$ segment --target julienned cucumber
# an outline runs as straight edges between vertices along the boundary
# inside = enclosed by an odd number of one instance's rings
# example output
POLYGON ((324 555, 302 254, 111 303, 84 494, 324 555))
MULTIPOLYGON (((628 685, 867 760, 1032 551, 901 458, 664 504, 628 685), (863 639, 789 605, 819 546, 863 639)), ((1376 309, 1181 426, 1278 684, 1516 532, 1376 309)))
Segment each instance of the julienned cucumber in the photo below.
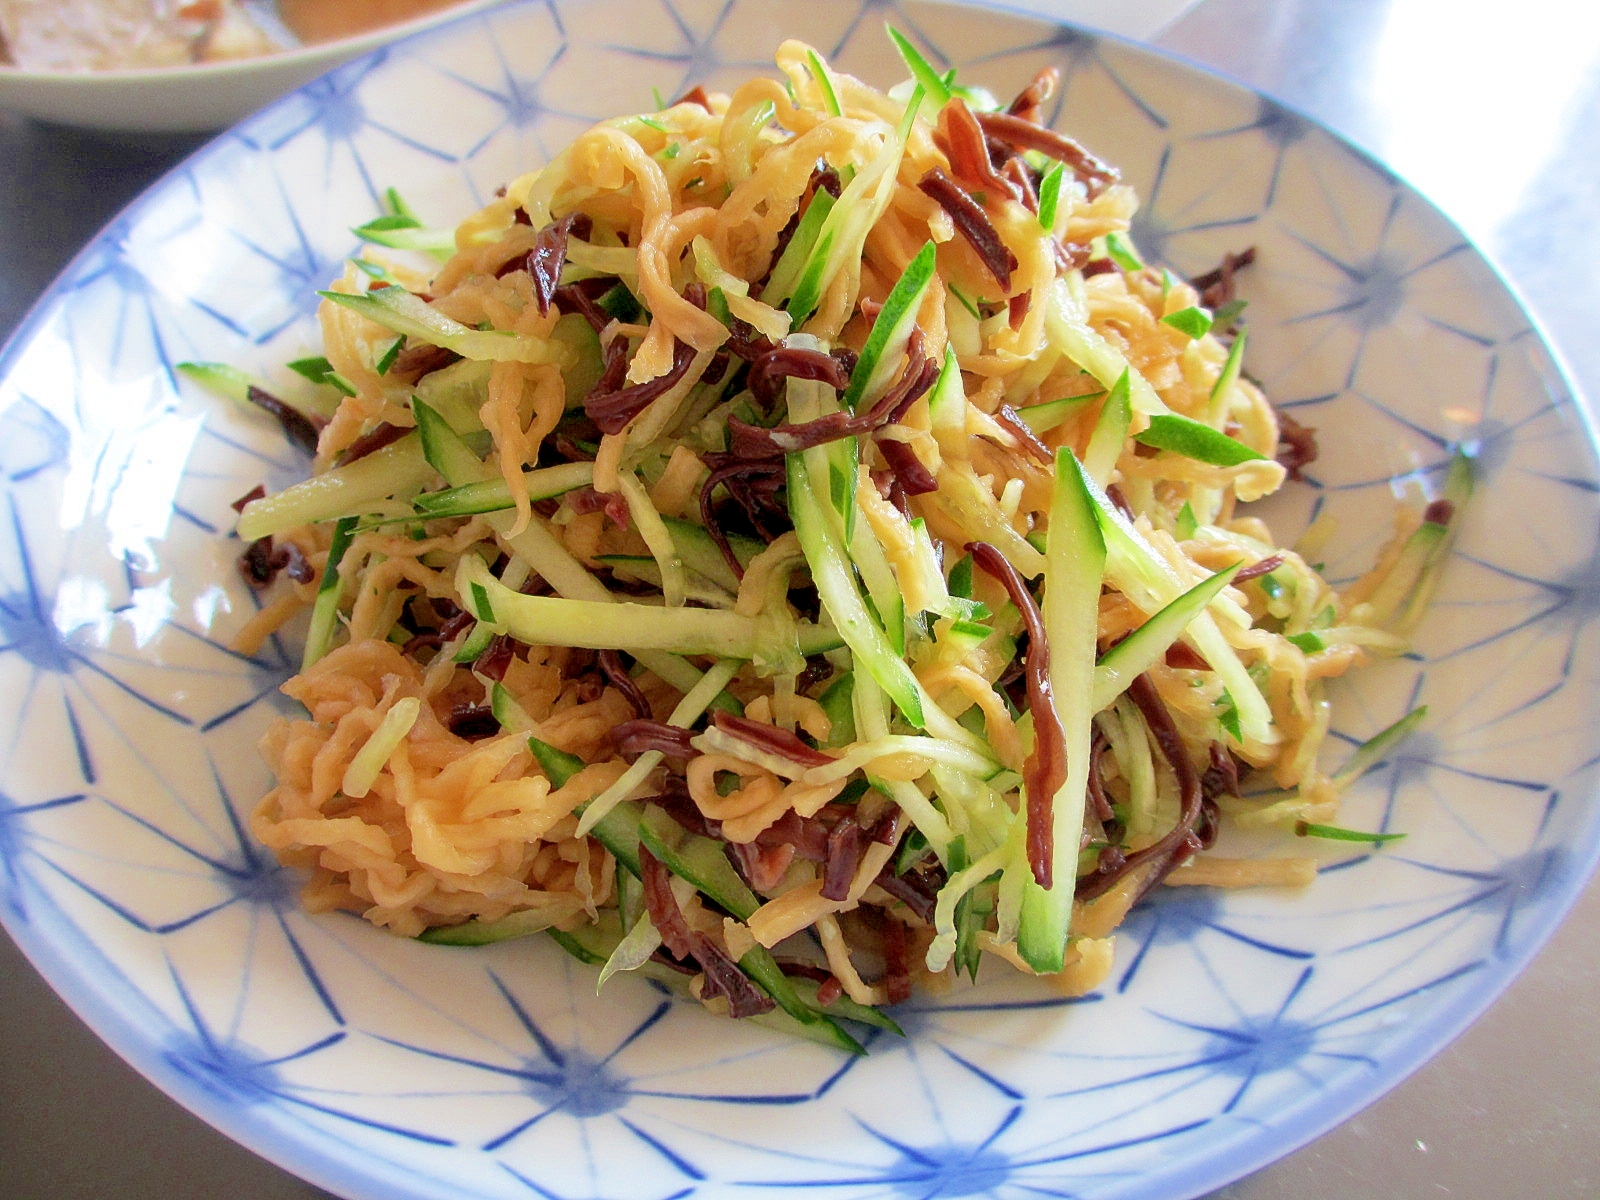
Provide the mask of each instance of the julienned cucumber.
MULTIPOLYGON (((831 281, 848 261, 859 260, 867 234, 887 209, 904 153, 908 128, 902 128, 887 138, 874 159, 856 173, 822 223, 817 239, 798 277, 786 306, 797 328, 811 316, 831 281)), ((913 117, 921 99, 920 93, 906 111, 913 117)))
POLYGON ((1103 391, 1097 391, 1071 396, 1017 409, 1018 417, 1036 434, 1042 434, 1060 425, 1094 401, 1107 394, 1103 391))
MULTIPOLYGON (((562 596, 593 604, 610 604, 614 598, 605 585, 593 576, 537 518, 518 534, 508 533, 514 517, 509 513, 491 513, 486 518, 489 524, 504 535, 507 545, 562 596)), ((414 395, 413 406, 420 428, 426 428, 425 447, 432 445, 430 460, 450 486, 459 487, 493 478, 493 469, 480 461, 463 438, 439 412, 414 395)), ((650 670, 679 691, 690 692, 703 673, 677 655, 642 649, 636 656, 650 670)))
MULTIPOLYGON (((463 601, 477 617, 526 644, 621 650, 633 653, 653 651, 745 659, 758 663, 786 661, 796 648, 782 645, 778 625, 725 610, 662 607, 628 602, 611 603, 525 595, 503 585, 476 554, 468 554, 458 564, 456 584, 463 601)), ((844 639, 828 628, 807 622, 797 624, 798 653, 804 657, 840 647, 844 639)))
MULTIPOLYGON (((798 1017, 781 1007, 773 1012, 750 1017, 745 1020, 853 1054, 864 1054, 864 1047, 824 1014, 805 1006, 805 1017, 798 1017)), ((624 936, 619 918, 613 910, 601 912, 601 920, 570 931, 551 929, 547 932, 570 956, 587 965, 601 967, 607 962, 624 936)), ((638 968, 638 972, 681 996, 688 996, 687 976, 660 963, 648 961, 638 968)), ((900 1031, 888 1018, 845 1001, 829 1006, 837 1015, 900 1031)), ((794 990, 797 1003, 805 1005, 804 993, 794 990)), ((784 981, 792 991, 796 984, 784 976, 784 981)))
POLYGON ((248 542, 307 524, 363 515, 388 498, 410 499, 434 478, 435 472, 424 456, 420 439, 414 434, 409 434, 365 457, 304 480, 270 496, 253 501, 245 507, 235 529, 241 539, 248 542))
POLYGON ((924 729, 924 716, 916 678, 868 611, 855 584, 849 562, 821 502, 813 490, 802 454, 787 455, 789 508, 795 529, 825 612, 853 653, 857 670, 866 670, 915 728, 924 729))
POLYGON ((1126 442, 1132 415, 1129 372, 1125 370, 1107 395, 1086 449, 1083 460, 1084 470, 1101 488, 1108 484, 1126 442))
POLYGON ((842 407, 853 412, 865 400, 872 400, 884 391, 898 366, 916 321, 917 315, 935 272, 935 244, 929 240, 910 262, 889 294, 876 318, 841 400, 842 407))
POLYGON ((835 197, 824 189, 818 189, 807 206, 784 252, 775 266, 763 294, 763 299, 770 304, 780 304, 789 297, 799 280, 801 272, 809 260, 822 227, 835 203, 835 197))
MULTIPOLYGON (((585 965, 603 967, 624 936, 619 917, 615 910, 604 910, 597 920, 568 931, 531 921, 528 914, 516 913, 499 921, 432 928, 417 939, 429 944, 474 947, 544 931, 567 953, 585 965)), ((782 993, 772 995, 780 1010, 750 1019, 855 1055, 865 1053, 861 1044, 832 1020, 833 1014, 899 1032, 893 1020, 843 999, 830 1006, 832 1014, 819 1013, 791 979, 777 971, 774 979, 765 981, 750 969, 749 954, 739 964, 764 991, 782 993)), ((644 962, 637 971, 681 995, 687 995, 687 976, 660 963, 644 962)), ((777 964, 767 955, 775 971, 777 964)))
POLYGON ((1237 563, 1194 586, 1151 617, 1135 631, 1104 654, 1096 666, 1092 710, 1098 712, 1110 705, 1132 682, 1135 678, 1157 662, 1218 593, 1232 581, 1242 565, 1237 563))
POLYGON ((301 670, 305 670, 328 652, 334 635, 339 626, 338 611, 343 582, 339 570, 340 564, 353 539, 356 517, 346 517, 336 523, 314 604, 302 657, 301 670))
MULTIPOLYGON (((1116 590, 1126 595, 1143 611, 1158 611, 1180 597, 1186 584, 1091 480, 1090 489, 1106 551, 1106 577, 1116 590)), ((1271 745, 1276 738, 1271 711, 1263 694, 1209 611, 1200 611, 1193 618, 1187 633, 1195 648, 1218 675, 1236 705, 1244 740, 1271 745)))
MULTIPOLYGON (((662 520, 671 535, 685 566, 737 595, 741 582, 726 562, 711 536, 703 527, 692 522, 663 515, 662 520)), ((737 560, 745 567, 765 546, 755 538, 733 533, 727 538, 737 560)))
POLYGON ((1070 449, 1058 451, 1048 537, 1042 614, 1050 648, 1050 680, 1066 742, 1067 777, 1052 800, 1052 886, 1046 891, 1030 876, 1025 883, 1017 941, 1019 954, 1039 973, 1056 973, 1063 968, 1076 879, 1087 789, 1094 710, 1092 704, 1099 604, 1107 553, 1087 475, 1070 449))
POLYGON ((485 473, 488 469, 465 441, 438 412, 419 398, 414 396, 411 407, 415 418, 424 456, 429 464, 447 481, 472 478, 485 473))
MULTIPOLYGON (((463 516, 509 509, 515 507, 510 488, 502 477, 419 495, 412 503, 418 513, 430 518, 463 516)), ((572 462, 551 467, 525 471, 522 476, 529 500, 535 502, 556 497, 593 483, 594 464, 590 462, 572 462)))
POLYGON ((321 290, 318 296, 350 309, 394 332, 458 353, 465 359, 561 364, 567 355, 560 344, 506 331, 474 329, 446 316, 403 288, 391 286, 361 294, 321 290))
POLYGON ((1176 413, 1153 415, 1147 429, 1135 436, 1135 441, 1154 448, 1168 450, 1207 464, 1226 467, 1264 459, 1263 455, 1215 428, 1176 413))
POLYGON ((715 903, 739 920, 747 920, 761 904, 760 899, 744 882, 727 857, 722 846, 711 839, 691 834, 656 805, 645 805, 638 827, 640 840, 669 870, 692 883, 715 903))
POLYGON ((432 944, 460 946, 478 946, 530 936, 549 929, 560 920, 570 919, 574 914, 566 912, 555 915, 535 909, 516 911, 498 920, 488 921, 471 920, 461 924, 446 926, 435 926, 418 935, 417 940, 432 944))

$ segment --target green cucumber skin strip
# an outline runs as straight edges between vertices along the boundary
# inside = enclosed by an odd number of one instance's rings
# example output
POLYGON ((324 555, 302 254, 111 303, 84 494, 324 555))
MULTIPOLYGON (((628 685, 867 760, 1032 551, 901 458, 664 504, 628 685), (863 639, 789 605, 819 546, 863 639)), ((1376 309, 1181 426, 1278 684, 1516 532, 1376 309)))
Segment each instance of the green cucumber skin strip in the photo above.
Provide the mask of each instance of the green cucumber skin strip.
MULTIPOLYGON (((492 714, 503 729, 513 732, 533 727, 532 719, 504 686, 498 681, 492 684, 490 691, 490 708, 492 714)), ((574 772, 568 771, 565 777, 559 780, 544 760, 541 749, 552 755, 560 755, 577 763, 573 770, 581 769, 582 762, 557 750, 540 741, 537 737, 529 736, 528 740, 529 746, 554 787, 558 787, 574 772)))
POLYGON ((343 588, 339 567, 353 539, 356 517, 346 517, 336 524, 324 568, 324 573, 315 598, 300 669, 304 671, 327 653, 337 625, 338 608, 343 588))
POLYGON ((1245 349, 1248 331, 1242 327, 1235 336, 1222 370, 1213 386, 1208 402, 1208 415, 1213 425, 1220 425, 1226 414, 1229 395, 1237 381, 1242 367, 1242 359, 1245 349))
POLYGON ((795 989, 793 983, 783 972, 769 950, 757 945, 738 960, 739 967, 779 1006, 780 1010, 811 1031, 821 1040, 851 1054, 865 1055, 865 1047, 827 1015, 809 1006, 795 989))
POLYGON ((595 824, 590 832, 613 856, 620 865, 636 876, 640 875, 640 861, 639 852, 645 805, 635 801, 623 800, 595 824))
POLYGON ((940 75, 902 34, 891 25, 886 24, 885 28, 915 81, 922 86, 934 108, 940 111, 949 101, 952 94, 940 75))
MULTIPOLYGON (((856 173, 830 211, 787 306, 796 327, 802 326, 812 315, 828 286, 850 257, 859 258, 868 233, 887 207, 904 154, 908 129, 902 128, 887 140, 872 161, 856 173)), ((914 114, 921 101, 920 95, 907 109, 907 114, 914 114)))
MULTIPOLYGON (((864 1048, 828 1018, 815 1019, 818 1014, 807 1008, 808 1019, 798 1018, 782 1008, 746 1019, 752 1023, 856 1055, 865 1053, 864 1048)), ((549 929, 547 934, 571 957, 588 966, 602 967, 621 938, 620 930, 610 925, 598 932, 588 927, 572 932, 549 929)), ((637 973, 665 986, 675 994, 687 998, 684 975, 658 964, 647 961, 637 969, 637 973)), ((841 1011, 840 1015, 855 1015, 841 1011)))
POLYGON ((420 439, 414 434, 409 434, 370 455, 324 473, 310 477, 275 494, 257 500, 244 507, 235 530, 244 541, 252 541, 298 527, 362 514, 376 503, 394 496, 404 497, 422 490, 436 474, 424 455, 420 439))
POLYGON ((494 637, 493 631, 489 626, 479 623, 473 627, 454 658, 457 663, 472 663, 487 650, 494 637))
POLYGON ((1414 709, 1358 746, 1332 777, 1335 784, 1342 788, 1355 780, 1380 761, 1388 751, 1408 737, 1426 718, 1429 708, 1424 705, 1414 709))
POLYGON ((1102 397, 1104 393, 1099 391, 1078 396, 1071 396, 1016 410, 1019 417, 1037 435, 1052 430, 1093 401, 1102 397))
MULTIPOLYGON (((615 599, 602 583, 591 575, 536 518, 521 534, 507 538, 508 544, 532 566, 561 596, 595 604, 609 604, 615 599)), ((493 470, 475 457, 457 432, 425 403, 421 405, 435 417, 429 432, 440 444, 452 447, 441 473, 452 488, 491 479, 493 470)), ((638 656, 645 666, 681 692, 689 692, 702 676, 700 671, 681 657, 644 649, 638 656)), ((504 533, 512 521, 510 514, 491 514, 486 518, 497 531, 504 533)), ((716 705, 738 709, 733 697, 719 698, 716 705)), ((414 397, 414 408, 421 402, 414 397)))
MULTIPOLYGON (((429 518, 471 515, 514 508, 509 486, 502 477, 436 492, 425 493, 416 497, 412 506, 421 514, 429 518)), ((593 481, 593 463, 575 462, 523 472, 523 477, 530 502, 550 499, 588 485, 593 481)))
POLYGON ((860 1004, 842 995, 824 1005, 816 999, 816 985, 809 980, 797 980, 785 976, 804 1004, 813 1011, 829 1017, 843 1018, 889 1032, 901 1037, 905 1036, 903 1028, 889 1016, 877 1008, 860 1004))
MULTIPOLYGON (((1154 605, 1164 607, 1187 590, 1160 558, 1092 481, 1090 490, 1107 553, 1105 573, 1116 589, 1133 598, 1144 596, 1154 597, 1154 605)), ((1272 716, 1268 704, 1231 645, 1226 640, 1210 612, 1203 611, 1195 615, 1188 633, 1196 648, 1223 681, 1237 707, 1245 736, 1271 744, 1272 716)))
POLYGON ((411 406, 417 422, 418 432, 424 456, 437 472, 448 481, 481 473, 487 471, 480 457, 474 453, 461 434, 457 433, 442 415, 418 397, 414 397, 411 406))
POLYGON ((1093 713, 1091 708, 1099 602, 1107 553, 1088 474, 1069 449, 1062 449, 1057 456, 1055 496, 1052 505, 1042 614, 1051 645, 1050 678, 1066 742, 1067 775, 1052 801, 1052 887, 1046 891, 1030 876, 1025 880, 1017 942, 1018 952, 1037 972, 1052 973, 1062 970, 1070 926, 1087 789, 1093 713))
POLYGON ((465 358, 482 361, 551 362, 556 358, 547 346, 527 337, 509 332, 476 330, 438 313, 418 297, 401 288, 391 287, 361 294, 319 290, 320 297, 350 309, 397 334, 403 334, 460 354, 465 358))
POLYGON ((384 218, 352 229, 351 233, 364 241, 389 248, 420 251, 448 258, 456 249, 454 231, 428 228, 419 224, 384 224, 384 218))
MULTIPOLYGON (((605 603, 546 596, 527 596, 510 590, 490 576, 478 559, 481 575, 472 582, 484 588, 494 613, 476 614, 526 644, 564 646, 601 650, 650 651, 758 660, 775 656, 779 648, 765 644, 766 633, 758 618, 745 617, 727 610, 691 608, 672 609, 626 602, 605 603)), ((843 640, 831 630, 807 623, 800 626, 799 649, 803 657, 839 647, 843 640)))
POLYGON ((1103 488, 1109 482, 1127 439, 1132 414, 1129 372, 1125 370, 1106 397, 1084 456, 1084 466, 1089 475, 1103 488))
POLYGON ((607 960, 607 956, 599 956, 585 944, 568 933, 549 929, 548 934, 561 948, 573 958, 587 966, 602 967, 607 960))
POLYGON ((415 940, 430 944, 457 946, 479 946, 528 937, 551 928, 547 924, 530 922, 527 918, 532 914, 518 911, 496 921, 482 922, 475 919, 457 925, 432 927, 417 935, 415 940))
POLYGON ((819 699, 819 703, 830 720, 830 732, 826 748, 839 748, 856 740, 856 734, 853 707, 854 672, 844 672, 830 684, 819 699))
POLYGON ((828 517, 810 484, 802 454, 787 455, 790 514, 824 608, 855 657, 857 667, 870 673, 915 728, 924 728, 924 717, 915 677, 869 614, 850 576, 849 562, 828 529, 828 517))
POLYGON ((917 314, 935 271, 935 244, 929 240, 913 258, 891 290, 875 320, 840 403, 846 411, 853 412, 864 399, 881 389, 907 341, 917 314))
MULTIPOLYGON (((685 566, 737 595, 741 581, 730 568, 708 532, 700 525, 686 520, 663 515, 662 520, 671 535, 685 566)), ((753 557, 765 548, 762 544, 744 536, 734 535, 729 537, 730 547, 742 566, 747 566, 753 557)))
POLYGON ((690 833, 677 824, 665 811, 653 805, 646 805, 643 810, 638 832, 640 842, 674 874, 685 879, 738 920, 747 921, 760 906, 761 901, 736 872, 717 842, 690 833))
POLYGON ((1092 708, 1096 713, 1105 709, 1130 685, 1134 678, 1157 663, 1189 624, 1233 578, 1243 564, 1235 564, 1194 586, 1151 617, 1136 630, 1103 655, 1096 667, 1092 708))
POLYGON ((176 370, 216 395, 242 403, 248 403, 248 391, 253 386, 260 386, 255 379, 245 372, 229 364, 214 362, 187 361, 176 364, 176 370))
POLYGON ((1210 465, 1229 467, 1253 461, 1266 461, 1264 456, 1235 439, 1210 426, 1173 412, 1151 417, 1149 427, 1133 439, 1141 444, 1173 452, 1210 465))
MULTIPOLYGON (((554 788, 564 787, 585 765, 582 759, 558 749, 531 735, 528 740, 530 750, 554 788)), ((494 694, 497 701, 504 690, 498 683, 494 694)))
POLYGON ((835 202, 831 193, 819 189, 806 209, 789 244, 773 270, 763 296, 768 303, 777 305, 788 299, 799 280, 801 272, 808 262, 824 223, 835 202))

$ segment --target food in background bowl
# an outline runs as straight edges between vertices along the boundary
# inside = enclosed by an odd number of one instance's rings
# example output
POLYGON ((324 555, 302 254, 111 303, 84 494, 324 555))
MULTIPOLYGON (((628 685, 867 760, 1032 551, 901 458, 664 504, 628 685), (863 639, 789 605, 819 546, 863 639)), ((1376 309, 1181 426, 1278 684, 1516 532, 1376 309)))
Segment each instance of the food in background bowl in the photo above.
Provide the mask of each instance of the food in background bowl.
POLYGON ((294 47, 353 36, 442 9, 456 0, 286 0, 281 4, 266 0, 0 0, 0 40, 6 61, 33 71, 83 71, 155 68, 255 57, 294 47))

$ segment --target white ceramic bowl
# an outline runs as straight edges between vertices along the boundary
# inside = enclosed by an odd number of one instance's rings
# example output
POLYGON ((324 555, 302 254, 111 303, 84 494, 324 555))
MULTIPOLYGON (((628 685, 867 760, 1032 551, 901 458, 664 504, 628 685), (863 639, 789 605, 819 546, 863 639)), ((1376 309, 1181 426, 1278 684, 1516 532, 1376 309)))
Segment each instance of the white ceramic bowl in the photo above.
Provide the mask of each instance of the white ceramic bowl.
POLYGON ((441 11, 355 36, 247 59, 158 69, 81 72, 29 71, 0 62, 0 108, 50 123, 120 131, 151 132, 203 131, 224 128, 338 65, 404 37, 493 4, 499 0, 464 0, 441 11))
POLYGON ((1145 199, 1134 233, 1141 249, 1190 275, 1251 244, 1249 371, 1321 437, 1322 455, 1271 515, 1290 538, 1318 511, 1339 521, 1327 570, 1349 580, 1385 538, 1397 490, 1436 488, 1454 442, 1476 449, 1480 486, 1415 652, 1339 681, 1330 760, 1422 702, 1428 725, 1350 791, 1344 823, 1408 833, 1383 851, 1325 845, 1322 877, 1302 893, 1166 889, 1128 921, 1108 983, 1079 1002, 1005 973, 900 1008, 908 1038, 878 1037, 861 1060, 709 1015, 629 976, 595 997, 595 974, 543 938, 470 950, 406 942, 347 915, 307 916, 290 876, 246 833, 245 816, 269 783, 254 747, 297 652, 277 643, 248 659, 225 648, 255 603, 233 568, 230 501, 261 481, 278 488, 305 469, 274 426, 178 385, 175 361, 228 360, 269 375, 312 347, 314 300, 391 184, 429 221, 461 217, 594 120, 764 70, 780 36, 806 37, 846 70, 885 84, 903 74, 880 29, 883 7, 850 0, 530 0, 479 14, 336 71, 248 120, 159 183, 77 257, 0 359, 0 920, 53 986, 120 1053, 178 1100, 246 1145, 331 1191, 362 1200, 837 1198, 1072 1195, 1085 1200, 1179 1200, 1220 1186, 1342 1121, 1440 1049, 1522 969, 1572 901, 1600 850, 1597 597, 1600 472, 1583 413, 1519 306, 1459 232, 1393 175, 1303 117, 1244 89, 1135 46, 1002 13, 899 1, 891 18, 966 79, 1008 95, 1049 62, 1065 72, 1057 123, 1121 166, 1145 199))

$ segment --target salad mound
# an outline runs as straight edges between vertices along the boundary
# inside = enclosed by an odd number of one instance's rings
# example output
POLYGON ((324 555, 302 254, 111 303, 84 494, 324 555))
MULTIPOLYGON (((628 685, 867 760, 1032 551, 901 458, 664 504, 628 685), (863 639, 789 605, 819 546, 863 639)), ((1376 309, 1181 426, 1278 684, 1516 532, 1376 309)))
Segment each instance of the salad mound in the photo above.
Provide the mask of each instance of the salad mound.
POLYGON ((269 409, 315 457, 309 480, 240 501, 243 566, 263 600, 238 642, 247 653, 294 620, 303 621, 303 668, 284 688, 307 715, 277 723, 263 746, 278 783, 254 812, 252 830, 287 863, 309 869, 308 907, 350 910, 400 935, 468 946, 546 931, 602 975, 636 969, 681 981, 708 1008, 775 1019, 847 1050, 860 1047, 838 1018, 892 1025, 879 1009, 997 959, 1081 994, 1106 977, 1118 923, 1154 887, 1308 884, 1317 865, 1294 835, 1382 840, 1335 826, 1341 788, 1421 717, 1414 713, 1331 773, 1318 759, 1330 720, 1325 682, 1373 656, 1399 653, 1425 605, 1471 479, 1463 459, 1439 499, 1401 506, 1394 539, 1370 574, 1337 592, 1314 565, 1319 526, 1288 547, 1248 508, 1315 460, 1315 436, 1275 410, 1241 367, 1246 339, 1234 283, 1249 250, 1193 281, 1141 261, 1128 233, 1137 199, 1112 166, 1043 122, 1058 78, 1045 70, 1007 105, 934 70, 892 29, 912 78, 881 93, 793 41, 777 50, 779 74, 598 124, 450 232, 430 228, 395 195, 320 306, 321 355, 291 364, 306 381, 285 390, 212 363, 185 367, 201 383, 269 409), (1213 846, 1224 822, 1284 833, 1265 857, 1223 857, 1213 846))

